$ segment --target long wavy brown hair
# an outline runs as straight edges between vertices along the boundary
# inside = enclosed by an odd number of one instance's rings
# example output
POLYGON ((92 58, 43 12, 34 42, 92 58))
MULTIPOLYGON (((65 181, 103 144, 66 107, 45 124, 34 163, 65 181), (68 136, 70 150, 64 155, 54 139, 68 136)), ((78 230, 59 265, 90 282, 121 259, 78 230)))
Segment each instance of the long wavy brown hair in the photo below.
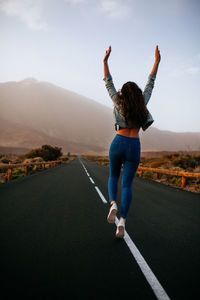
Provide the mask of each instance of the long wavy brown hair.
POLYGON ((129 127, 136 128, 138 128, 144 125, 147 118, 148 111, 145 104, 144 97, 142 91, 135 82, 126 82, 122 87, 121 91, 118 92, 118 96, 117 103, 119 109, 125 119, 126 123, 129 127))

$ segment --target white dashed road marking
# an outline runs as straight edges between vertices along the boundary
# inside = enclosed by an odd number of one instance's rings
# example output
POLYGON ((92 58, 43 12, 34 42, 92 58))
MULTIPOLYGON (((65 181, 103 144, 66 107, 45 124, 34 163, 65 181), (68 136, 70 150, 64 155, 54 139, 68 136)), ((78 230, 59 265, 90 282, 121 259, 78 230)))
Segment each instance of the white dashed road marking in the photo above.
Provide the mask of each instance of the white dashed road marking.
POLYGON ((91 177, 89 177, 90 180, 94 185, 95 183, 91 177))
POLYGON ((95 186, 95 188, 99 195, 103 203, 107 203, 107 201, 97 186, 95 186))

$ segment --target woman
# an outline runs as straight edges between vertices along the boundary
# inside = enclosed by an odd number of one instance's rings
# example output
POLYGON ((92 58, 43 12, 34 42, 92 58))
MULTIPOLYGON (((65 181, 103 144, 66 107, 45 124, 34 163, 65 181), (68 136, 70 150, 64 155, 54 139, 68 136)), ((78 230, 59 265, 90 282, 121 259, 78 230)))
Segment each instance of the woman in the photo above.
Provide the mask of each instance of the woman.
POLYGON ((161 57, 160 52, 157 45, 155 52, 155 62, 152 70, 149 76, 145 89, 143 93, 136 83, 132 82, 128 82, 123 85, 121 91, 117 92, 114 86, 109 70, 108 61, 111 51, 111 45, 105 55, 103 60, 104 66, 104 79, 106 87, 114 105, 115 128, 117 133, 111 144, 109 152, 110 170, 108 183, 109 201, 111 205, 107 219, 109 223, 115 223, 115 217, 117 213, 117 206, 116 201, 118 185, 122 163, 123 165, 122 184, 121 213, 119 222, 117 226, 116 237, 120 238, 124 237, 125 228, 125 224, 132 199, 132 183, 140 161, 140 146, 139 131, 141 127, 145 131, 154 121, 150 113, 147 109, 146 106, 151 96, 153 87, 161 57))

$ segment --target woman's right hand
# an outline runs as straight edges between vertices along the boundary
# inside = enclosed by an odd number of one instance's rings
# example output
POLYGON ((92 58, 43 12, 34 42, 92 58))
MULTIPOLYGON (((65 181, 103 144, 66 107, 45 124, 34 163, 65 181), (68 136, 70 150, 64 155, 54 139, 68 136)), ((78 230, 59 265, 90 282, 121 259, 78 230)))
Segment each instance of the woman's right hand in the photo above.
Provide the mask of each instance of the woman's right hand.
POLYGON ((107 63, 109 57, 111 52, 111 47, 110 45, 108 50, 106 50, 106 53, 103 60, 104 63, 107 63))

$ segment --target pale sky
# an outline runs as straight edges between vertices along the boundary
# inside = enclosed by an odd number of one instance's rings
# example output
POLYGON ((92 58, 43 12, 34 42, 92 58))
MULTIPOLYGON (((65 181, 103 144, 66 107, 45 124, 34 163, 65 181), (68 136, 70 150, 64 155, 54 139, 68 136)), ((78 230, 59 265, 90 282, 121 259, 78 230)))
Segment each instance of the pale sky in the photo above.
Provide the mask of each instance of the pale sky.
POLYGON ((114 107, 105 90, 103 79, 103 57, 108 45, 113 46, 109 64, 117 91, 126 81, 135 81, 143 90, 153 65, 155 48, 158 44, 161 54, 161 60, 152 96, 148 108, 153 116, 155 121, 153 125, 160 129, 179 132, 188 131, 200 131, 200 37, 200 1, 196 0, 58 0, 0 0, 0 82, 13 81, 19 81, 30 76, 42 81, 47 81, 90 98, 110 107, 114 107))

